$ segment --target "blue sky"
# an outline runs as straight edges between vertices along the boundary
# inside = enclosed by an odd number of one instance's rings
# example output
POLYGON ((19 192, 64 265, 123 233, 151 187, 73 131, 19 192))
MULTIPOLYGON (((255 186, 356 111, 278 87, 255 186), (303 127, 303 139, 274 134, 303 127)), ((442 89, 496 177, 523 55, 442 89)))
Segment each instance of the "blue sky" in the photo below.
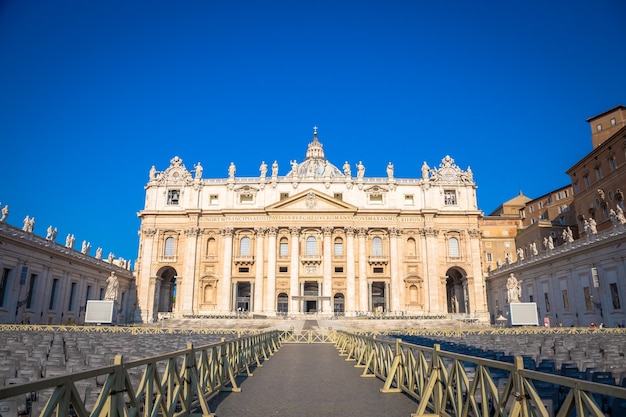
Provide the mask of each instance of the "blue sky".
POLYGON ((626 101, 625 1, 379 1, 168 1, 0 0, 0 146, 2 150, 0 203, 10 205, 9 223, 19 227, 27 214, 36 218, 35 233, 43 235, 50 224, 58 228, 60 244, 68 233, 75 234, 77 249, 84 239, 107 253, 133 260, 137 257, 139 220, 150 166, 164 171, 172 157, 179 155, 189 170, 200 160, 206 177, 226 177, 229 163, 235 161, 238 176, 257 176, 260 162, 278 160, 281 175, 287 174, 289 159, 303 160, 315 124, 328 159, 336 165, 363 160, 367 176, 384 176, 387 163, 393 161, 397 178, 419 177, 422 161, 436 166, 449 153, 463 170, 471 166, 476 181, 479 207, 487 214, 521 190, 532 199, 570 182, 564 172, 592 149, 587 119, 626 101))

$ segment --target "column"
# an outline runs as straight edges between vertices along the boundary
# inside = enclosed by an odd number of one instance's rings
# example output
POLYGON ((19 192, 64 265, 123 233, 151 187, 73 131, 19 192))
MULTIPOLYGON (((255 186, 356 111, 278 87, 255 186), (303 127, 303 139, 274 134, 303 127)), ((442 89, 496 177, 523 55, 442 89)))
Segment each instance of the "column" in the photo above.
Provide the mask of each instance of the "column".
POLYGON ((385 282, 385 312, 389 313, 390 311, 390 287, 388 282, 385 282))
MULTIPOLYGON (((446 312, 446 303, 441 304, 439 300, 440 296, 440 284, 438 274, 437 240, 438 230, 432 227, 426 227, 420 230, 424 240, 423 248, 425 267, 424 267, 426 275, 425 280, 425 308, 426 312, 433 313, 446 312)), ((445 297, 445 283, 444 281, 443 290, 445 297)))
POLYGON ((352 227, 346 227, 345 231, 347 239, 346 258, 346 281, 347 279, 346 288, 347 293, 346 296, 346 316, 354 315, 355 309, 355 268, 354 239, 355 229, 352 227))
POLYGON ((321 311, 325 313, 332 313, 332 255, 333 247, 331 239, 333 230, 333 227, 323 227, 322 230, 324 235, 323 256, 323 280, 321 284, 322 288, 322 292, 320 295, 329 299, 323 299, 321 311))
POLYGON ((366 244, 367 228, 359 228, 357 230, 359 249, 358 257, 359 273, 359 303, 358 310, 367 312, 371 311, 370 299, 369 295, 372 292, 368 289, 367 274, 367 267, 366 244))
POLYGON ((371 297, 372 291, 372 287, 373 283, 372 282, 368 282, 368 298, 367 311, 370 312, 373 310, 373 306, 371 297))
POLYGON ((299 293, 299 284, 298 286, 299 278, 299 237, 300 227, 290 227, 291 238, 290 245, 291 252, 290 257, 290 312, 293 313, 300 311, 298 307, 299 303, 293 296, 303 295, 299 293))
POLYGON ((486 291, 480 257, 481 249, 481 242, 480 244, 481 233, 479 229, 470 229, 468 232, 470 244, 470 249, 469 254, 471 257, 472 272, 471 277, 469 272, 467 277, 469 288, 468 288, 470 303, 470 310, 478 315, 485 320, 489 320, 489 313, 487 308, 486 291))
POLYGON ((264 239, 266 228, 255 228, 256 238, 256 248, 255 271, 255 278, 251 300, 254 305, 250 307, 252 312, 259 313, 263 311, 263 284, 264 262, 264 239))
MULTIPOLYGON (((151 281, 152 259, 158 259, 155 242, 156 229, 146 228, 142 230, 141 244, 142 251, 140 258, 139 268, 136 285, 137 287, 137 298, 138 306, 137 311, 141 316, 141 322, 151 322, 152 313, 155 309, 153 304, 154 300, 154 294, 151 290, 151 281)), ((93 291, 97 291, 96 287, 93 291)))
POLYGON ((401 295, 402 284, 400 281, 399 263, 398 238, 401 234, 401 231, 395 228, 389 228, 390 246, 390 261, 389 259, 391 281, 390 310, 397 312, 403 310, 403 307, 400 299, 401 295))
POLYGON ((237 300, 238 296, 238 283, 236 282, 231 282, 232 289, 231 290, 231 300, 230 304, 231 306, 231 311, 233 311, 237 312, 238 310, 237 300))
POLYGON ((198 246, 198 237, 202 231, 199 228, 193 227, 184 231, 186 239, 184 250, 183 261, 184 263, 183 268, 184 286, 181 277, 177 277, 176 309, 178 313, 191 315, 194 311, 194 307, 195 303, 194 296, 196 281, 198 246))
POLYGON ((275 315, 277 298, 276 291, 276 270, 277 248, 276 240, 278 229, 275 227, 270 227, 267 229, 268 237, 268 246, 267 279, 267 290, 265 294, 264 311, 267 315, 275 315))
POLYGON ((223 312, 228 312, 232 311, 231 300, 231 278, 232 276, 233 228, 228 228, 221 230, 222 241, 224 246, 224 252, 222 261, 223 265, 223 271, 220 288, 218 295, 218 311, 223 312))

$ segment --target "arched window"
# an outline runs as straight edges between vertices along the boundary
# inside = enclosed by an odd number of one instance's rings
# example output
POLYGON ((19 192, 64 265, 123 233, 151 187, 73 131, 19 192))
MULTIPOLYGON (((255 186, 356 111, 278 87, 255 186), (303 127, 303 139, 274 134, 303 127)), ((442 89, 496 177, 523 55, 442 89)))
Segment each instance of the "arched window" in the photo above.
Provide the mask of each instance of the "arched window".
POLYGON ((382 239, 379 237, 374 237, 372 240, 372 255, 375 256, 383 256, 382 239))
POLYGON ((449 256, 453 258, 457 258, 460 256, 459 253, 459 242, 457 238, 453 237, 451 237, 448 242, 449 246, 449 256))
POLYGON ((334 243, 334 256, 339 257, 343 256, 343 242, 341 238, 337 238, 334 243))
POLYGON ((406 250, 406 255, 410 257, 416 257, 417 255, 417 245, 415 239, 411 237, 412 238, 407 239, 406 250))
POLYGON ((207 250, 206 254, 208 258, 215 258, 217 255, 217 251, 216 240, 213 238, 209 238, 207 242, 207 250))
POLYGON ((240 241, 240 256, 250 256, 251 246, 251 242, 249 237, 242 237, 240 241))
POLYGON ((167 257, 171 257, 175 256, 175 242, 173 237, 169 237, 165 239, 164 252, 164 256, 167 257))
POLYGON ((306 241, 306 255, 316 255, 317 253, 317 242, 315 237, 311 236, 309 236, 306 241))
POLYGON ((289 248, 288 239, 284 237, 280 239, 279 248, 279 257, 283 258, 287 258, 289 255, 288 250, 289 248))

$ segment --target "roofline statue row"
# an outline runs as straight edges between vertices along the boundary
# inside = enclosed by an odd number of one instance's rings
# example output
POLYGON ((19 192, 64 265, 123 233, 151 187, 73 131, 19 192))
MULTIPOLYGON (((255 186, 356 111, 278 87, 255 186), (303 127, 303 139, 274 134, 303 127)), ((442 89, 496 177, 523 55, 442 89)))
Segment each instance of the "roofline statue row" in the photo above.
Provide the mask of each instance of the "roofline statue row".
MULTIPOLYGON (((349 189, 355 183, 361 188, 365 179, 365 166, 361 160, 356 165, 356 177, 352 176, 351 164, 347 161, 343 164, 342 171, 325 158, 323 146, 318 140, 317 127, 314 127, 313 141, 308 144, 305 159, 301 162, 290 160, 291 169, 286 175, 279 177, 278 173, 279 169, 278 161, 274 160, 268 177, 268 164, 263 160, 260 165, 258 179, 262 188, 268 182, 275 187, 279 180, 284 180, 292 182, 295 189, 300 181, 315 180, 322 180, 327 183, 327 187, 337 180, 344 181, 349 189)), ((455 163, 454 159, 447 154, 442 160, 438 168, 430 168, 425 161, 421 168, 421 180, 426 183, 430 182, 475 185, 472 172, 469 166, 466 171, 459 168, 455 163)), ((194 170, 188 172, 178 155, 170 160, 170 165, 164 172, 158 172, 154 165, 150 170, 148 184, 155 183, 174 183, 201 184, 203 169, 200 162, 194 165, 194 170), (194 178, 191 173, 195 172, 194 178)), ((236 176, 237 168, 234 162, 229 163, 226 182, 231 188, 237 180, 236 176)), ((386 182, 393 188, 396 182, 394 174, 394 164, 390 161, 386 168, 386 182)), ((248 180, 255 177, 240 177, 248 180)))

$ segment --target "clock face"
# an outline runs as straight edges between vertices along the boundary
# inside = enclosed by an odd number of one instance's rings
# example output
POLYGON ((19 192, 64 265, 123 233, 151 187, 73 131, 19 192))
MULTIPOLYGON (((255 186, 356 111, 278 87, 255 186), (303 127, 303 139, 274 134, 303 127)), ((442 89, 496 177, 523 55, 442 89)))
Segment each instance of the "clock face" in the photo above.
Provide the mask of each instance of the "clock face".
POLYGON ((448 168, 443 168, 445 169, 442 169, 441 175, 444 180, 450 181, 454 179, 455 175, 454 171, 452 169, 448 168))

